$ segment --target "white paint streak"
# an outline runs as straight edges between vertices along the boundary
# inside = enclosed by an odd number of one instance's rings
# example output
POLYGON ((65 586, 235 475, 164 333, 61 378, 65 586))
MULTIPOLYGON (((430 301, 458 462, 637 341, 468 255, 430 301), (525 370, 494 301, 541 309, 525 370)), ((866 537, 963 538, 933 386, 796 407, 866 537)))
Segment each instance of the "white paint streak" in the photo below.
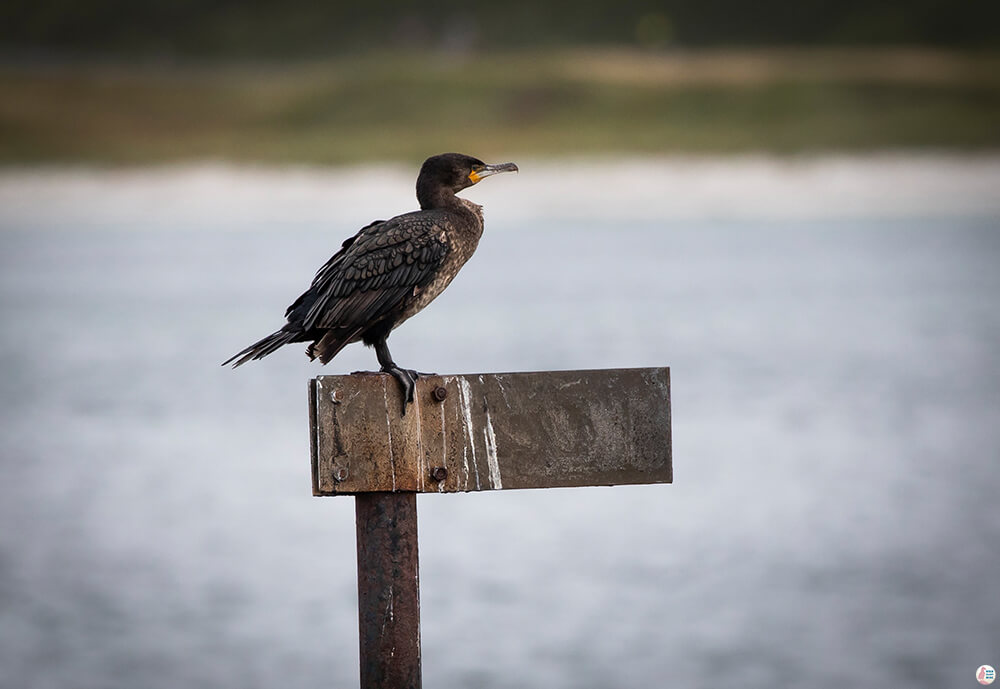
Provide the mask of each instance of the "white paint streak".
MULTIPOLYGON (((441 412, 441 427, 442 449, 442 462, 441 466, 447 468, 447 441, 444 411, 442 407, 441 412)), ((445 482, 441 481, 438 485, 438 492, 444 492, 445 482)))
POLYGON ((481 489, 478 471, 478 465, 475 447, 475 438, 471 415, 471 389, 467 380, 463 377, 459 377, 460 390, 462 399, 461 404, 464 417, 464 428, 467 448, 471 448, 472 457, 476 480, 476 490, 481 489))
POLYGON ((381 376, 383 384, 384 401, 386 413, 387 434, 389 450, 389 457, 393 491, 396 491, 396 485, 395 462, 388 404, 387 395, 386 380, 387 376, 381 376))
POLYGON ((392 585, 390 585, 388 593, 388 598, 386 611, 383 617, 383 622, 381 630, 381 636, 384 637, 385 633, 385 629, 388 622, 394 620, 394 611, 393 607, 394 603, 394 589, 392 585))
POLYGON ((559 390, 565 389, 569 387, 581 384, 582 378, 577 380, 562 384, 558 386, 559 390))
POLYGON ((463 466, 465 479, 464 488, 467 492, 469 487, 469 468, 467 452, 467 446, 463 446, 463 466))
POLYGON ((486 409, 486 426, 483 430, 489 470, 489 475, 491 486, 495 489, 502 489, 502 483, 497 454, 496 439, 488 407, 486 409))
POLYGON ((502 377, 498 375, 494 376, 494 380, 500 390, 506 404, 509 409, 511 405, 507 396, 507 392, 502 383, 501 379, 502 377))
POLYGON ((313 447, 315 448, 317 460, 321 456, 322 450, 320 446, 320 421, 319 410, 322 386, 321 379, 316 378, 316 393, 314 399, 313 417, 315 421, 315 426, 313 429, 313 447))
POLYGON ((413 403, 416 416, 417 430, 417 439, 416 439, 418 458, 418 481, 419 489, 422 491, 424 487, 424 477, 427 470, 425 459, 422 449, 422 433, 420 403, 420 395, 415 394, 413 403))

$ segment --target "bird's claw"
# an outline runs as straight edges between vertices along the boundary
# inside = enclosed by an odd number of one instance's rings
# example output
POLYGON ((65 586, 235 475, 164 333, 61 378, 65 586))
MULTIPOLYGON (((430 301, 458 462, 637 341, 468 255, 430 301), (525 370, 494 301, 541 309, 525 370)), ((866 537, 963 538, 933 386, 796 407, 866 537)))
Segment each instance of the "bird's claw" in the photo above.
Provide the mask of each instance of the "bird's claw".
POLYGON ((414 370, 403 369, 395 365, 381 369, 382 371, 390 374, 399 382, 403 390, 403 400, 402 415, 405 416, 407 405, 413 402, 415 397, 415 386, 416 380, 422 375, 414 370))

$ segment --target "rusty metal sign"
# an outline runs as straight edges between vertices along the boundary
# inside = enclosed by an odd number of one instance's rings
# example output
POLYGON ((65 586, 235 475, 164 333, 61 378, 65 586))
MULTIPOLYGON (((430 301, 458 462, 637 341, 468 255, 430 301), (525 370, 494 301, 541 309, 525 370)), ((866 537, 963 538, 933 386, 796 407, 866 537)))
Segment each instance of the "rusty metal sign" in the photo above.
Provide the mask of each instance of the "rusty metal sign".
POLYGON ((669 368, 630 369, 424 376, 417 380, 416 398, 403 416, 400 388, 391 376, 376 373, 318 377, 310 382, 310 411, 313 490, 315 496, 389 491, 444 492, 605 485, 664 483, 672 482, 669 368))

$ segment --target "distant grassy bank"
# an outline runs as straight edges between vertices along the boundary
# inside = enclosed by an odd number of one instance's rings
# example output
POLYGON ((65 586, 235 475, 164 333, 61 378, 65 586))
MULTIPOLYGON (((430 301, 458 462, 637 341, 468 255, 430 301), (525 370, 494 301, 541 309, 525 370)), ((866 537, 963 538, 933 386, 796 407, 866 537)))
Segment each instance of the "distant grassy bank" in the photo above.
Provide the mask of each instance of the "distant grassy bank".
POLYGON ((707 51, 708 53, 570 52, 462 57, 454 55, 389 55, 292 64, 53 64, 0 63, 0 163, 84 163, 139 164, 208 159, 269 163, 338 163, 377 160, 416 160, 440 150, 464 150, 485 157, 627 153, 648 154, 768 151, 782 153, 903 148, 987 149, 1000 147, 1000 54, 979 55, 911 50, 707 51))

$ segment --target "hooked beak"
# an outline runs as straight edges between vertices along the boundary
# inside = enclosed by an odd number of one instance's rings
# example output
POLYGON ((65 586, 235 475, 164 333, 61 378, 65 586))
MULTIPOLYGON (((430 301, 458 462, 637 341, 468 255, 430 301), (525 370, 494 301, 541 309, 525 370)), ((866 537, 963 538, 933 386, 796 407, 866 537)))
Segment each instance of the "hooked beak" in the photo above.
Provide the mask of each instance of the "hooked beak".
POLYGON ((512 162, 496 164, 492 165, 488 164, 480 167, 474 170, 469 174, 469 178, 473 184, 478 182, 485 177, 504 172, 518 172, 518 166, 512 162))

